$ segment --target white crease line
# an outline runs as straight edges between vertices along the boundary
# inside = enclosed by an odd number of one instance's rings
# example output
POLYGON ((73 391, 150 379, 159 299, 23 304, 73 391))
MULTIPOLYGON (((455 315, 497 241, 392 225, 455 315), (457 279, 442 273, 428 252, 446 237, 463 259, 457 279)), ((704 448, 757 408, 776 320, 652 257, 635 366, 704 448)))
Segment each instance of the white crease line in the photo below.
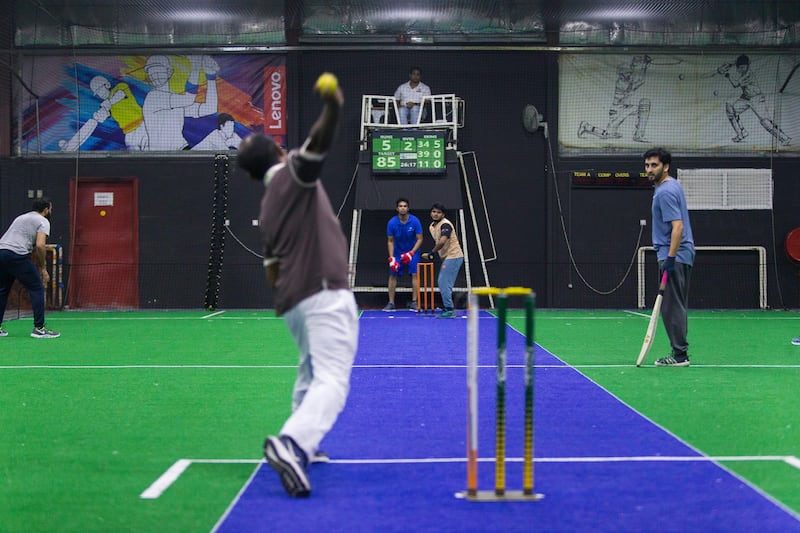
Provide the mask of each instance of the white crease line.
POLYGON ((800 469, 800 459, 797 458, 799 457, 790 456, 785 458, 784 457, 784 461, 791 466, 795 468, 800 469))
POLYGON ((48 369, 63 370, 104 370, 127 369, 233 369, 297 369, 297 364, 291 365, 33 365, 11 366, 0 366, 0 370, 22 369, 33 370, 39 369, 44 370, 48 369))
MULTIPOLYGON (((104 370, 127 369, 223 369, 296 369, 297 365, 196 365, 188 364, 186 365, 0 365, 0 370, 104 370)), ((353 369, 461 369, 466 368, 465 364, 431 364, 423 365, 401 364, 354 364, 353 369)), ((635 364, 578 364, 574 365, 560 364, 538 364, 533 366, 538 369, 556 369, 571 370, 592 369, 635 368, 635 364)), ((691 368, 701 369, 722 368, 749 369, 800 369, 800 364, 781 364, 769 365, 749 364, 745 365, 727 364, 693 364, 691 368)), ((522 364, 508 364, 507 368, 511 369, 524 368, 522 364)), ((477 368, 496 368, 491 364, 481 364, 477 368)), ((656 368, 650 364, 644 368, 656 368)))
POLYGON ((192 461, 185 459, 181 459, 177 461, 148 488, 140 495, 140 498, 145 499, 158 499, 164 491, 171 486, 186 469, 191 465, 192 461))
MULTIPOLYGON (((574 457, 533 457, 534 462, 541 463, 608 463, 631 462, 736 462, 775 461, 796 462, 800 468, 800 459, 791 456, 777 455, 754 455, 752 456, 624 456, 574 457)), ((331 459, 330 464, 366 465, 371 464, 407 464, 462 463, 466 462, 466 457, 440 457, 438 458, 387 458, 365 459, 331 459)), ((203 464, 250 464, 263 463, 264 459, 183 459, 192 463, 203 464)), ((505 461, 514 463, 523 461, 523 457, 507 457, 505 461)), ((492 457, 478 458, 479 462, 493 463, 496 459, 492 457)))
MULTIPOLYGON (((800 460, 790 456, 632 456, 628 457, 535 457, 533 462, 540 463, 609 463, 632 462, 739 462, 762 461, 796 461, 800 466, 800 460)), ((432 463, 461 463, 466 462, 466 458, 428 458, 424 459, 349 459, 331 460, 330 463, 341 464, 409 464, 432 463)), ((506 461, 511 463, 522 462, 523 457, 507 457, 506 461)), ((478 458, 478 462, 495 463, 495 457, 478 458)))
MULTIPOLYGON (((169 316, 169 311, 165 311, 163 316, 138 317, 134 316, 110 317, 96 316, 90 317, 82 316, 78 312, 72 316, 50 315, 53 321, 126 321, 161 320, 165 321, 174 320, 195 320, 215 316, 211 315, 201 317, 193 316, 181 316, 177 317, 169 316)), ((620 320, 632 317, 641 318, 649 318, 650 314, 636 311, 622 310, 623 315, 613 316, 579 316, 549 315, 545 312, 541 312, 536 315, 535 320, 581 321, 586 320, 620 320)), ((773 316, 736 316, 732 317, 720 316, 690 316, 691 320, 763 320, 774 321, 785 320, 796 321, 800 320, 800 316, 777 317, 773 316)), ((237 316, 219 316, 215 318, 226 320, 283 320, 283 318, 274 315, 262 316, 237 316)), ((360 319, 399 318, 415 319, 420 318, 415 312, 407 315, 364 315, 364 311, 378 311, 376 310, 361 310, 360 319)), ((496 316, 480 316, 479 320, 497 320, 496 316)), ((456 317, 466 319, 466 311, 460 310, 460 314, 456 317)), ((434 315, 422 315, 429 318, 434 315)), ((222 313, 226 311, 218 311, 222 313)))
MULTIPOLYGON (((53 321, 129 321, 167 321, 196 320, 206 318, 205 316, 200 317, 196 316, 144 316, 105 317, 97 316, 93 317, 79 316, 63 316, 51 317, 53 321)), ((218 318, 224 320, 283 320, 283 317, 269 316, 219 316, 218 318)))
MULTIPOLYGON (((619 457, 537 457, 532 460, 537 463, 611 463, 634 462, 737 462, 760 461, 783 461, 796 468, 800 469, 800 459, 792 456, 768 455, 766 456, 641 456, 619 457)), ((179 459, 150 486, 139 497, 143 499, 157 499, 171 486, 192 463, 203 464, 254 464, 263 463, 264 459, 179 459)), ((354 465, 460 463, 466 463, 466 458, 459 457, 451 458, 381 459, 334 459, 329 463, 354 465)), ((523 457, 509 457, 505 460, 512 463, 523 462, 523 457)), ((494 463, 496 459, 492 457, 478 458, 481 463, 494 463)))

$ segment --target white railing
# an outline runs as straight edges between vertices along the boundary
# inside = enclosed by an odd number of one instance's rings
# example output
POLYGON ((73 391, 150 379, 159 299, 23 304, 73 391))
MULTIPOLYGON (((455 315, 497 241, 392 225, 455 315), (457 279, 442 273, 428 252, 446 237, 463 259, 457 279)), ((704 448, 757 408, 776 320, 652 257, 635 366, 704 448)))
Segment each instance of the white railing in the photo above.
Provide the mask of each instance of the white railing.
POLYGON ((465 105, 463 100, 454 94, 439 94, 423 97, 421 104, 422 110, 414 124, 398 124, 399 111, 398 102, 394 96, 380 95, 363 95, 362 100, 360 140, 364 150, 368 141, 368 132, 375 128, 396 129, 419 128, 424 129, 446 129, 450 131, 448 143, 448 148, 453 149, 457 148, 458 129, 464 127, 464 117, 465 105))

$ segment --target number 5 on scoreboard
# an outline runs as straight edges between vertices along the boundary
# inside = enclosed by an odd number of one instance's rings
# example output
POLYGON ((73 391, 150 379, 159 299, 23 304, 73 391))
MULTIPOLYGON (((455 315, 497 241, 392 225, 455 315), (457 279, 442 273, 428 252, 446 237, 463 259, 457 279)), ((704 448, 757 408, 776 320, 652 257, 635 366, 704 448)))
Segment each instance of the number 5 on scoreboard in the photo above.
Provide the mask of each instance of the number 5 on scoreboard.
POLYGON ((636 366, 640 367, 644 359, 652 346, 657 327, 660 310, 667 281, 667 272, 664 270, 660 283, 658 292, 649 323, 640 352, 636 362, 636 366))

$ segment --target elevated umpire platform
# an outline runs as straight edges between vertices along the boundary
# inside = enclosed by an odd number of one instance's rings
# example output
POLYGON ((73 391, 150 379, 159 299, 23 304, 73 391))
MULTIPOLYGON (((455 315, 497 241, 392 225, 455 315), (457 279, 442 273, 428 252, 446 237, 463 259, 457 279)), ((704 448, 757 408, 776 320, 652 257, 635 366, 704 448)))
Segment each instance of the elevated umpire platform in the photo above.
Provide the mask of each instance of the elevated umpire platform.
MULTIPOLYGON (((387 292, 386 286, 358 286, 357 281, 357 268, 363 210, 395 210, 395 200, 400 197, 408 198, 413 207, 426 209, 435 202, 445 205, 457 230, 465 256, 466 287, 455 287, 454 291, 463 292, 472 287, 469 255, 470 237, 474 239, 483 273, 483 285, 490 285, 485 263, 496 258, 486 257, 480 235, 463 154, 458 149, 459 129, 464 126, 465 101, 454 94, 439 94, 424 97, 417 122, 413 124, 398 124, 399 113, 397 100, 393 96, 381 95, 362 95, 362 102, 358 165, 349 254, 350 272, 350 284, 354 292, 387 292), (474 231, 472 236, 467 235, 465 213, 465 198, 474 231)), ((469 152, 471 159, 470 171, 474 170, 482 200, 482 186, 474 152, 469 152)), ((398 287, 397 292, 404 292, 403 287, 398 287)), ((485 218, 488 227, 488 214, 485 218)))
POLYGON ((451 133, 447 148, 455 150, 458 144, 458 130, 464 126, 465 102, 454 94, 441 94, 423 97, 421 104, 422 110, 415 124, 398 124, 399 113, 397 101, 393 96, 371 95, 362 95, 362 102, 360 137, 362 151, 367 149, 371 131, 376 128, 397 129, 411 128, 418 129, 444 129, 451 133))

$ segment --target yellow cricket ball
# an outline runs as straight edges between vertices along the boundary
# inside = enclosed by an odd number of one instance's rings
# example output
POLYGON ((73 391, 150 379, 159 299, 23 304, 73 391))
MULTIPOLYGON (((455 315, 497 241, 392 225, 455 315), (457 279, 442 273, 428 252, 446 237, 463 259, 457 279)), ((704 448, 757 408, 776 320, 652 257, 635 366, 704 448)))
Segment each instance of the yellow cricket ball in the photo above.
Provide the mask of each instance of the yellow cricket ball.
POLYGON ((319 76, 315 84, 315 91, 319 93, 322 96, 330 96, 334 94, 338 87, 338 79, 334 74, 326 72, 319 76))

